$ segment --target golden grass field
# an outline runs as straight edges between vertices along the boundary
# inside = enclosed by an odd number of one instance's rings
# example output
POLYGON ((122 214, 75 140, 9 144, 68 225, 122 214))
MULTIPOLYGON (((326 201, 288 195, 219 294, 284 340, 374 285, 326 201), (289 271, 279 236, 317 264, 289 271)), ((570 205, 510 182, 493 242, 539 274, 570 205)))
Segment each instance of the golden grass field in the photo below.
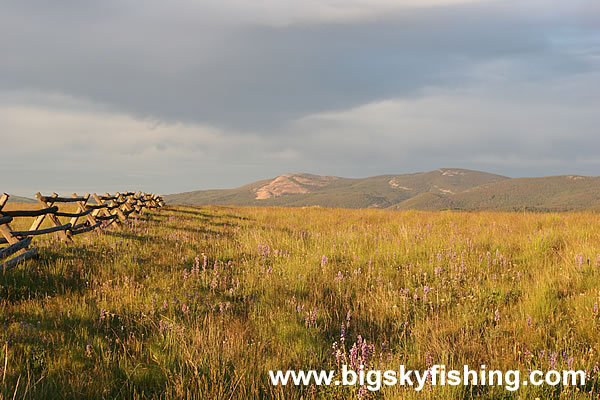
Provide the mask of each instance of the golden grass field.
MULTIPOLYGON (((453 387, 429 386, 421 392, 398 386, 367 393, 363 398, 497 399, 502 398, 599 399, 600 267, 600 215, 591 213, 556 214, 427 212, 309 208, 171 207, 146 214, 122 228, 111 228, 77 236, 74 244, 62 244, 51 235, 33 239, 40 249, 40 257, 0 276, 0 399, 43 398, 355 399, 361 387, 272 386, 267 378, 269 369, 338 369, 338 358, 347 356, 359 336, 374 347, 364 361, 370 368, 397 369, 401 364, 426 370, 432 363, 461 368, 465 364, 500 369, 583 369, 589 374, 585 387, 526 386, 513 393, 501 387, 461 386, 453 387), (344 343, 339 337, 344 324, 344 343)), ((30 221, 21 220, 12 227, 25 227, 30 221)))

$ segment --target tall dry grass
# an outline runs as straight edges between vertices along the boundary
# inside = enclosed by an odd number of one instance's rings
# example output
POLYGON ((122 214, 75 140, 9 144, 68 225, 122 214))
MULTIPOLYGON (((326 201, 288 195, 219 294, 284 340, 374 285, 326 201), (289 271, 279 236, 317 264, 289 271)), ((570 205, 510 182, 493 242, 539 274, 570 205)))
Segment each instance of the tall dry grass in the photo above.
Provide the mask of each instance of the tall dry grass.
POLYGON ((107 230, 77 237, 71 246, 50 239, 40 240, 41 258, 0 276, 0 398, 158 398, 245 399, 356 398, 360 387, 274 387, 268 382, 268 369, 336 369, 360 337, 372 350, 364 360, 369 368, 396 369, 402 364, 426 370, 432 363, 454 367, 486 365, 488 369, 585 369, 589 374, 586 387, 523 387, 516 393, 497 387, 428 387, 421 393, 399 386, 368 394, 366 398, 582 398, 598 398, 600 251, 600 216, 592 214, 473 213, 281 208, 185 207, 153 212, 119 230, 107 230))

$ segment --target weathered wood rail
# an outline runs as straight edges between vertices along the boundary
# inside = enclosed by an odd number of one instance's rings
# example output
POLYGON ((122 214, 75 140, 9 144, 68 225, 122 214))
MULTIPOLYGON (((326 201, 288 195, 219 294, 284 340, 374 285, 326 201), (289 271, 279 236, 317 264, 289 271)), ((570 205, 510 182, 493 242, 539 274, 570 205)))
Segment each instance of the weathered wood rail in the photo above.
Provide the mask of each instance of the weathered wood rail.
POLYGON ((37 255, 38 251, 36 247, 31 247, 32 237, 56 232, 61 240, 68 242, 73 242, 73 236, 94 230, 102 226, 106 227, 112 224, 122 224, 132 215, 138 215, 143 213, 145 209, 156 209, 162 207, 165 203, 162 197, 151 193, 130 192, 111 194, 107 193, 103 195, 89 194, 82 196, 75 194, 70 197, 61 197, 55 193, 50 196, 44 196, 39 193, 35 194, 41 208, 37 210, 3 210, 10 196, 5 193, 0 197, 0 245, 8 245, 0 249, 0 262, 4 261, 0 266, 0 274, 37 255), (18 217, 36 217, 28 230, 13 230, 10 224, 18 217), (77 211, 72 212, 59 211, 58 203, 76 203, 77 211), (46 219, 52 225, 47 228, 39 228, 46 219), (70 217, 70 221, 65 223, 60 221, 58 217, 70 217), (95 200, 95 204, 87 204, 91 197, 95 200), (80 218, 85 218, 85 222, 77 223, 80 218))

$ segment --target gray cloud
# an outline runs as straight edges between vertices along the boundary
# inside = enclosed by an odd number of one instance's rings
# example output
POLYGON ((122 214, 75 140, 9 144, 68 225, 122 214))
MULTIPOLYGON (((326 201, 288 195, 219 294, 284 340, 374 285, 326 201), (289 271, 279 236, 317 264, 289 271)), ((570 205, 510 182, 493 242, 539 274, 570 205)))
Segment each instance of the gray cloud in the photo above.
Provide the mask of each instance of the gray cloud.
POLYGON ((462 166, 515 175, 563 173, 594 173, 598 161, 591 150, 599 146, 594 130, 600 119, 596 116, 600 58, 600 10, 597 2, 521 1, 433 1, 434 7, 398 6, 397 1, 309 1, 265 2, 263 7, 236 0, 168 3, 148 0, 142 8, 130 1, 89 2, 6 2, 0 6, 0 131, 13 152, 0 161, 2 171, 17 172, 18 160, 28 160, 27 165, 52 165, 42 171, 34 166, 2 179, 8 190, 24 191, 21 176, 55 188, 57 176, 72 177, 59 184, 67 190, 70 184, 88 190, 84 176, 90 173, 108 189, 117 190, 125 183, 167 192, 212 187, 228 187, 294 170, 355 176, 433 169, 442 166, 462 166), (125 167, 131 172, 121 181, 112 179, 125 167), (110 167, 98 168, 97 162, 110 159, 110 167), (24 145, 22 137, 34 138, 24 145))
POLYGON ((180 8, 167 8, 151 1, 148 7, 128 7, 126 3, 108 1, 95 4, 92 10, 70 1, 61 7, 34 8, 28 1, 21 9, 1 13, 2 48, 7 57, 0 67, 3 88, 39 90, 64 93, 89 99, 140 115, 172 120, 204 121, 223 126, 245 129, 249 127, 267 130, 292 118, 326 109, 344 108, 387 97, 408 95, 426 85, 459 85, 472 78, 467 71, 472 64, 503 57, 529 57, 533 68, 543 73, 560 73, 559 69, 587 68, 572 57, 565 62, 560 44, 552 46, 552 35, 578 22, 562 15, 560 20, 538 21, 519 15, 517 9, 487 2, 434 9, 400 10, 389 16, 348 23, 322 23, 285 26, 213 24, 201 7, 191 7, 189 2, 180 8))
MULTIPOLYGON (((596 111, 600 105, 600 96, 590 82, 600 81, 600 72, 591 72, 564 79, 516 84, 503 80, 450 89, 431 88, 423 90, 420 97, 406 99, 400 98, 364 105, 348 110, 313 115, 297 121, 296 129, 311 133, 310 139, 304 138, 306 153, 312 155, 314 160, 333 159, 341 170, 353 169, 355 175, 364 175, 365 168, 371 173, 384 170, 428 170, 432 164, 448 166, 459 164, 465 167, 484 169, 512 175, 540 175, 557 174, 575 170, 583 174, 596 174, 598 156, 596 152, 598 115, 596 111)), ((488 66, 487 70, 496 71, 496 66, 488 66)))

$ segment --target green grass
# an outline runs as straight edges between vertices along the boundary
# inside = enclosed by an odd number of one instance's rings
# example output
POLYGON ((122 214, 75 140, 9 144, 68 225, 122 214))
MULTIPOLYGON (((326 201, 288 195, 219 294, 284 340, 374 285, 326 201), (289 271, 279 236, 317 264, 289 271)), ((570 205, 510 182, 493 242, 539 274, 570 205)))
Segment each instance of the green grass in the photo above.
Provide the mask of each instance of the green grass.
POLYGON ((375 347, 367 367, 384 369, 427 368, 428 358, 449 368, 484 364, 490 369, 520 369, 522 374, 531 369, 585 369, 591 372, 586 387, 523 387, 516 393, 496 387, 433 387, 421 393, 399 386, 368 394, 368 398, 494 399, 501 398, 598 398, 598 375, 593 369, 598 360, 600 316, 594 313, 594 303, 600 302, 600 220, 597 214, 470 213, 326 209, 321 208, 177 207, 147 214, 127 227, 78 236, 70 246, 50 239, 37 240, 41 257, 0 276, 0 398, 65 398, 338 399, 355 398, 359 387, 273 387, 268 380, 268 369, 337 369, 331 346, 340 344, 340 328, 350 314, 345 347, 347 352, 360 336, 375 347))

